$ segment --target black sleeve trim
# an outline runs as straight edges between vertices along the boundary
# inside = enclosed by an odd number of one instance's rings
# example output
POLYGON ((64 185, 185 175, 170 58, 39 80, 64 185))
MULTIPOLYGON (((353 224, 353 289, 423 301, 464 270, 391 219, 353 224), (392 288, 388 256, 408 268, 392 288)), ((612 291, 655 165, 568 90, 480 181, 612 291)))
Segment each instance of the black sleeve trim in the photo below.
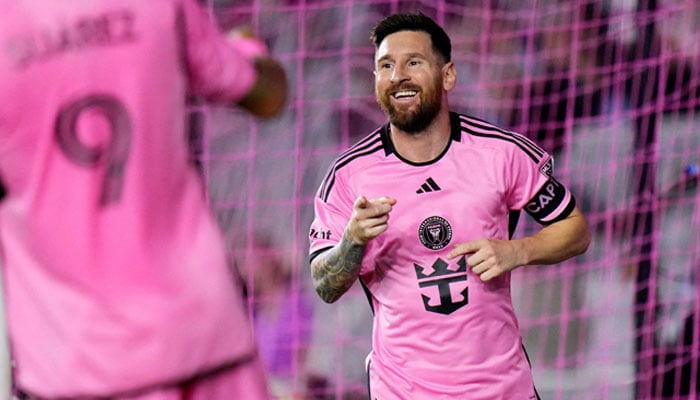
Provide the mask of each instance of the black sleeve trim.
POLYGON ((327 251, 331 249, 333 247, 331 246, 323 248, 322 248, 310 254, 309 259, 310 264, 316 257, 322 253, 327 251))
POLYGON ((543 222, 538 220, 537 222, 545 226, 550 225, 554 223, 562 220, 568 217, 573 211, 576 206, 576 201, 574 197, 573 198, 573 194, 569 203, 563 211, 557 217, 550 221, 543 222))

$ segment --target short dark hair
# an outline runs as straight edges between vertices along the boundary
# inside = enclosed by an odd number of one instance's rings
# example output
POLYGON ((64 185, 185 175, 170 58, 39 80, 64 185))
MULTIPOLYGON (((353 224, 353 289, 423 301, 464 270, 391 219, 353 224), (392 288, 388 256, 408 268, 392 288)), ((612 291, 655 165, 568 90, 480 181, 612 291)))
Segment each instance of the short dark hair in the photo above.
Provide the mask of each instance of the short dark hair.
POLYGON ((395 14, 387 17, 382 20, 372 29, 370 39, 374 44, 377 49, 381 43, 388 35, 401 31, 419 31, 426 32, 431 38, 433 48, 438 54, 442 56, 445 62, 451 61, 451 40, 445 31, 434 20, 419 12, 411 13, 395 14))

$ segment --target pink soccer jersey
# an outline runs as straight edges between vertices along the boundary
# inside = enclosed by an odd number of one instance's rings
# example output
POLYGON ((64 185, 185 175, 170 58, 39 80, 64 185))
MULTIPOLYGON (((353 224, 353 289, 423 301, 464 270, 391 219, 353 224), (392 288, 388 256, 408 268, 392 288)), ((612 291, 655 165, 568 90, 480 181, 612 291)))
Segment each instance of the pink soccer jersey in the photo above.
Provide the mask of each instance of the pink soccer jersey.
POLYGON ((428 399, 533 399, 537 396, 511 301, 509 273, 485 284, 467 267, 465 257, 449 260, 445 256, 454 244, 481 238, 509 239, 510 235, 509 217, 513 212, 524 209, 538 221, 548 224, 566 216, 574 208, 574 200, 566 189, 552 178, 552 158, 524 136, 501 130, 481 120, 452 113, 452 140, 443 154, 432 162, 419 164, 403 160, 393 149, 386 126, 372 133, 340 156, 332 165, 315 199, 316 216, 310 231, 311 257, 339 242, 350 217, 354 200, 361 195, 369 199, 387 196, 398 199, 390 215, 388 230, 368 243, 359 278, 370 292, 374 319, 372 350, 369 360, 370 388, 373 400, 428 399))
POLYGON ((249 321, 226 261, 224 243, 208 206, 200 176, 188 161, 184 103, 188 94, 233 103, 249 92, 256 77, 254 66, 222 38, 194 0, 44 1, 0 0, 0 177, 7 194, 0 206, 0 233, 6 302, 16 384, 28 393, 47 398, 72 398, 84 395, 108 395, 181 380, 249 358, 255 351, 249 321))

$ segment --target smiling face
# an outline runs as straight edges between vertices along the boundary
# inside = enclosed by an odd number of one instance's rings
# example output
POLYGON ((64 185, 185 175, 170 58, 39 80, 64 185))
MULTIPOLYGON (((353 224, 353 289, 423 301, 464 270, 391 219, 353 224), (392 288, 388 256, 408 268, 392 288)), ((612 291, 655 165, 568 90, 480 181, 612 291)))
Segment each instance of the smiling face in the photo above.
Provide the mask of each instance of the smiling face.
POLYGON ((446 90, 452 89, 453 63, 445 64, 433 50, 430 35, 421 31, 400 31, 387 36, 378 47, 375 56, 375 92, 378 103, 393 125, 407 133, 418 133, 427 128, 446 104, 445 99, 446 90))

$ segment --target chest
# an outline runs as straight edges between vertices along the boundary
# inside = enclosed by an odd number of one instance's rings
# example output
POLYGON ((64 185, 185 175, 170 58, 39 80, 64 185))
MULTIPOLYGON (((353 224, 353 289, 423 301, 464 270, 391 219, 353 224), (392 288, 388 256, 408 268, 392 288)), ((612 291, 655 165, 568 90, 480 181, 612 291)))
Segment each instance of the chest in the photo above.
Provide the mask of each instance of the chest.
POLYGON ((399 162, 388 161, 384 166, 380 163, 368 167, 352 181, 353 192, 371 198, 386 196, 395 198, 397 202, 390 215, 389 229, 386 236, 399 240, 433 241, 452 232, 452 236, 460 240, 471 240, 473 236, 494 235, 494 225, 500 225, 502 221, 507 220, 506 191, 503 180, 499 178, 498 167, 491 163, 487 163, 486 157, 466 155, 458 159, 448 157, 430 165, 414 166, 399 162))

